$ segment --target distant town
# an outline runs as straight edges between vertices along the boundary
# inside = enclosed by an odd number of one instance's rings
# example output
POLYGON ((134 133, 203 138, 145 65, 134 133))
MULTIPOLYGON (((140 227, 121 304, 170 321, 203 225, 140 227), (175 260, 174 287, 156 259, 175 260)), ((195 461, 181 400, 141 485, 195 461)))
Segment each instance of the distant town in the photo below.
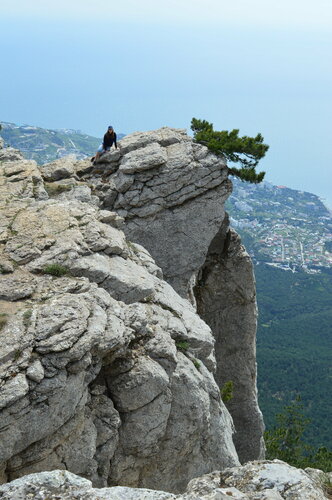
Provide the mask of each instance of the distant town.
POLYGON ((318 273, 323 268, 331 268, 332 260, 332 218, 330 212, 316 195, 301 191, 293 190, 284 186, 275 186, 266 182, 256 185, 242 182, 233 178, 234 190, 228 202, 228 209, 231 220, 231 224, 241 235, 247 249, 256 263, 261 262, 295 272, 300 269, 310 273, 318 273))

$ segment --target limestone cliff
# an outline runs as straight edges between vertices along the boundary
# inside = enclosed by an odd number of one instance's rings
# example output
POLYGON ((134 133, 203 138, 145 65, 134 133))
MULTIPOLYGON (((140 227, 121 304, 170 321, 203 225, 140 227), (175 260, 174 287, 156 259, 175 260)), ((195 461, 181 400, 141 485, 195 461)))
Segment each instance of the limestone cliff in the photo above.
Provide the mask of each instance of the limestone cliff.
POLYGON ((242 247, 225 244, 231 239, 223 204, 231 190, 226 165, 195 143, 182 131, 165 128, 154 132, 132 134, 121 141, 121 150, 106 154, 94 169, 87 160, 79 162, 69 157, 38 168, 34 162, 23 159, 17 151, 0 149, 0 334, 1 338, 0 409, 0 458, 3 483, 34 471, 65 469, 91 479, 95 486, 118 484, 180 491, 193 476, 239 464, 232 438, 233 428, 232 418, 220 398, 219 386, 225 378, 232 377, 235 384, 234 406, 230 406, 236 427, 235 442, 241 459, 254 459, 261 455, 262 419, 257 405, 254 339, 256 307, 253 276, 247 270, 250 263, 242 247), (215 340, 219 367, 215 382, 215 340), (225 286, 222 277, 218 280, 218 269, 226 273, 225 286), (200 314, 214 331, 197 315, 195 293, 200 314), (241 274, 236 268, 240 261, 246 270, 241 274), (238 302, 239 289, 247 300, 238 302), (215 255, 222 255, 222 265, 215 255))
POLYGON ((179 294, 197 304, 198 312, 211 328, 216 340, 215 348, 217 361, 216 379, 219 387, 231 379, 234 385, 234 397, 228 404, 236 429, 234 440, 241 462, 264 457, 263 421, 257 402, 256 373, 256 342, 257 312, 255 282, 251 260, 243 247, 237 234, 229 226, 224 204, 231 192, 231 183, 228 178, 226 164, 204 147, 194 143, 183 130, 164 128, 153 132, 132 134, 121 141, 121 153, 117 151, 105 155, 101 160, 100 170, 104 181, 100 183, 93 172, 88 175, 105 207, 115 210, 125 218, 124 231, 129 238, 147 248, 163 271, 165 278, 179 294))

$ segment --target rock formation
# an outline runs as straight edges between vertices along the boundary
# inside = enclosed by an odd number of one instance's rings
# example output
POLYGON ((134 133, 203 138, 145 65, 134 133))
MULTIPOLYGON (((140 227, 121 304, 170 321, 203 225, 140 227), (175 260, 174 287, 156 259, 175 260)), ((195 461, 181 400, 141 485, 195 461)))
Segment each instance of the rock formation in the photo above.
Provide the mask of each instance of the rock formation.
POLYGON ((225 220, 220 230, 210 245, 206 260, 199 274, 195 290, 198 313, 211 328, 216 339, 215 347, 217 364, 216 379, 221 387, 229 381, 233 381, 233 397, 226 404, 233 418, 235 427, 237 431, 233 438, 241 463, 257 458, 263 458, 264 448, 261 413, 257 404, 256 373, 256 337, 257 321, 255 283, 251 259, 242 245, 239 237, 234 230, 228 228, 228 220, 225 220))
POLYGON ((153 132, 131 134, 121 141, 121 150, 108 153, 101 158, 99 168, 104 178, 102 183, 94 173, 83 174, 93 185, 105 208, 115 210, 125 218, 124 230, 128 238, 146 247, 163 271, 165 278, 179 294, 197 304, 199 314, 211 328, 216 340, 215 346, 217 362, 216 380, 220 388, 228 381, 233 381, 234 397, 227 405, 234 421, 236 431, 234 441, 241 462, 264 457, 263 420, 257 401, 256 374, 256 339, 257 317, 255 282, 251 260, 243 247, 237 234, 229 228, 228 218, 225 212, 225 202, 231 191, 231 183, 228 178, 226 164, 205 147, 194 143, 183 130, 164 128, 153 132))
POLYGON ((229 379, 234 380, 234 404, 229 405, 235 424, 235 442, 241 461, 262 456, 262 420, 256 397, 255 346, 256 304, 253 278, 248 257, 227 224, 224 203, 231 190, 226 165, 200 145, 196 145, 183 131, 165 128, 153 132, 132 134, 121 141, 121 149, 104 155, 94 169, 89 162, 66 158, 38 168, 35 162, 24 160, 16 150, 0 149, 0 359, 0 478, 5 482, 33 472, 57 469, 67 470, 90 479, 94 486, 120 485, 181 491, 190 479, 204 473, 240 464, 232 439, 234 429, 231 416, 220 399, 220 384, 229 379), (216 380, 215 339, 219 367, 216 380), (196 314, 196 302, 200 313, 213 330, 196 314))
POLYGON ((37 498, 41 500, 61 499, 66 500, 205 500, 226 500, 230 499, 239 500, 322 500, 326 499, 321 471, 312 469, 300 470, 290 466, 280 461, 270 461, 249 463, 242 467, 229 468, 221 472, 215 472, 192 480, 189 484, 185 493, 178 495, 171 494, 165 491, 156 491, 149 489, 138 489, 119 486, 115 487, 98 489, 92 488, 91 482, 66 471, 55 471, 29 475, 0 487, 0 499, 9 500, 25 500, 29 498, 37 498))
POLYGON ((220 398, 219 389, 213 377, 215 367, 214 340, 209 328, 198 316, 188 301, 182 298, 161 278, 162 273, 146 250, 128 241, 119 227, 123 221, 117 213, 99 209, 97 197, 91 196, 89 188, 79 183, 68 191, 68 184, 46 185, 35 162, 11 159, 1 163, 1 251, 0 274, 1 333, 0 452, 3 482, 31 472, 53 469, 66 469, 91 479, 95 485, 118 484, 155 487, 178 490, 184 487, 188 479, 217 467, 236 465, 238 461, 232 439, 232 421, 220 398))
MULTIPOLYGON (((121 141, 121 152, 116 151, 104 155, 101 159, 101 168, 104 175, 108 174, 106 186, 95 183, 96 191, 105 208, 115 210, 124 217, 126 222, 124 231, 130 239, 143 245, 152 255, 163 271, 165 278, 179 294, 186 298, 191 296, 193 280, 204 263, 210 243, 218 231, 225 216, 225 202, 231 192, 231 183, 229 179, 226 164, 199 144, 195 144, 184 130, 164 128, 152 132, 131 134, 121 141)), ((96 180, 90 175, 91 181, 96 180)))

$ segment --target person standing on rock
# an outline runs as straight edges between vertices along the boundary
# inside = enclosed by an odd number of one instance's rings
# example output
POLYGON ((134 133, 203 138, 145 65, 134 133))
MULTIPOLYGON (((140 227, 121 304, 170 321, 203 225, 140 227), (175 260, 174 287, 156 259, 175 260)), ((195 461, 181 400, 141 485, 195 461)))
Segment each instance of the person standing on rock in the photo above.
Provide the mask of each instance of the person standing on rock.
POLYGON ((118 148, 117 143, 117 137, 115 132, 113 128, 113 126, 109 125, 107 131, 104 136, 103 141, 103 142, 99 147, 96 153, 96 155, 91 159, 92 160, 94 165, 98 159, 99 159, 101 155, 110 150, 114 143, 116 149, 118 148))

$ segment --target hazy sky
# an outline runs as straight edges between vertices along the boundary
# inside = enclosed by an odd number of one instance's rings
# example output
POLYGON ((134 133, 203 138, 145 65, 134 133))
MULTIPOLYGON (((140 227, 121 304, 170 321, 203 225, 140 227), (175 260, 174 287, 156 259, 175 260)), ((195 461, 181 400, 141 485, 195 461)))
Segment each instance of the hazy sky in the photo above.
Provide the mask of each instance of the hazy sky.
POLYGON ((128 133, 138 130, 149 130, 163 126, 189 128, 192 116, 213 122, 216 130, 239 128, 241 134, 254 135, 260 131, 271 148, 260 167, 267 172, 266 179, 271 182, 309 191, 322 196, 332 209, 331 141, 332 137, 332 70, 330 61, 332 49, 332 0, 231 0, 143 0, 95 1, 59 0, 0 0, 0 39, 2 72, 0 98, 0 120, 35 125, 48 128, 74 128, 101 137, 109 123, 119 132, 128 133))

